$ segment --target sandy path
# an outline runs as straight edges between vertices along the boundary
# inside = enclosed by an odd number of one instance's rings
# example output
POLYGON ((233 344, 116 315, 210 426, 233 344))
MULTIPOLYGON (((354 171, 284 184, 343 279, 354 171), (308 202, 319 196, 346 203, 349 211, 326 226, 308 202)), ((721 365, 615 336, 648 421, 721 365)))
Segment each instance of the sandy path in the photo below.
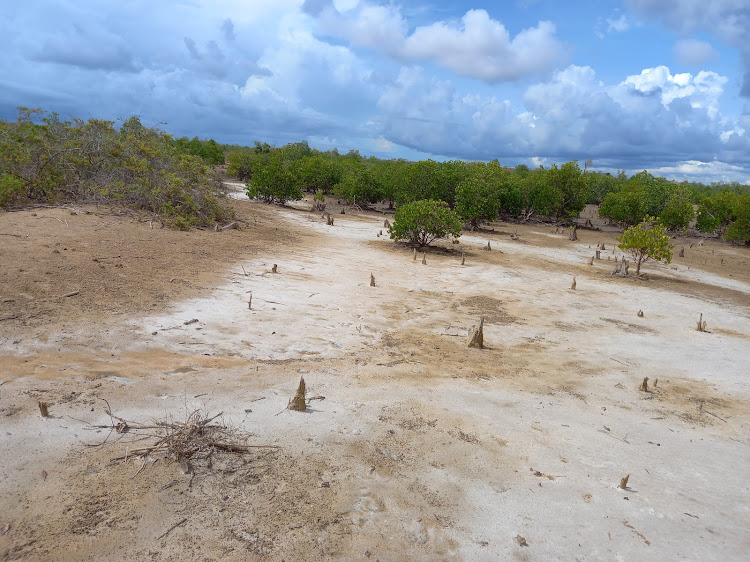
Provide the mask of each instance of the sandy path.
POLYGON ((0 472, 14 532, 0 538, 0 550, 9 558, 55 553, 61 540, 73 558, 148 559, 218 558, 433 560, 561 559, 742 559, 748 548, 750 429, 750 303, 742 303, 748 284, 684 265, 647 267, 667 281, 637 282, 606 277, 611 264, 585 265, 590 239, 574 245, 533 227, 519 229, 523 245, 493 233, 461 237, 468 264, 461 266, 458 252, 430 251, 424 266, 406 250, 377 235, 384 220, 376 215, 337 216, 334 228, 308 213, 280 209, 276 214, 285 231, 306 233, 303 244, 272 244, 219 272, 220 282, 210 294, 173 303, 161 312, 115 321, 93 341, 83 326, 67 331, 68 355, 39 342, 35 356, 5 355, 9 383, 0 387, 5 398, 25 409, 7 418, 4 450, 0 472), (281 454, 257 458, 258 475, 201 478, 191 489, 174 464, 158 462, 131 481, 139 465, 105 466, 125 445, 85 450, 77 443, 90 438, 67 415, 106 424, 97 400, 107 396, 120 415, 136 420, 201 407, 224 412, 228 422, 252 433, 259 443, 282 445, 281 454), (325 395, 307 414, 282 411, 302 373, 312 395, 325 395), (467 350, 464 335, 480 314, 486 316, 485 350, 467 350), (62 417, 43 420, 27 405, 49 395, 62 417), (636 387, 644 376, 660 380, 654 393, 640 393, 636 387), (693 330, 699 311, 709 320, 710 334, 693 330), (189 520, 163 540, 156 538, 182 516, 189 520), (624 475, 631 474, 627 491, 615 488, 624 475), (29 527, 37 516, 46 524, 44 532, 29 527), (709 296, 700 296, 703 283, 717 287, 709 296), (43 465, 51 476, 41 484, 37 474, 43 465), (480 250, 490 236, 496 251, 480 250), (30 363, 35 376, 17 376, 30 363), (278 274, 265 273, 276 262, 278 274), (575 274, 577 291, 568 289, 575 274))

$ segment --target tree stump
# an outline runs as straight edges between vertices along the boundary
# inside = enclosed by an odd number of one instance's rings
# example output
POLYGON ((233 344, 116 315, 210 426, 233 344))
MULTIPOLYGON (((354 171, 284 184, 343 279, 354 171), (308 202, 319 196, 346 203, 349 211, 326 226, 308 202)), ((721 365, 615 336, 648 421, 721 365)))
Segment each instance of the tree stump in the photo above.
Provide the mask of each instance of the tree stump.
POLYGON ((389 228, 391 226, 388 220, 386 218, 384 221, 384 228, 389 228))
POLYGON ((644 314, 642 310, 639 310, 637 314, 638 317, 644 317, 644 314))
POLYGON ((628 275, 629 266, 629 262, 623 257, 622 261, 619 264, 613 272, 620 276, 623 277, 628 275))
POLYGON ((461 263, 462 266, 465 265, 465 256, 464 252, 462 252, 462 256, 461 263))
POLYGON ((596 260, 600 260, 601 258, 600 254, 600 250, 598 249, 597 248, 595 256, 596 260))
POLYGON ((42 417, 48 417, 49 414, 48 409, 48 404, 47 402, 39 401, 38 404, 42 417))
POLYGON ((305 399, 306 387, 305 382, 302 376, 297 390, 293 398, 289 401, 288 407, 290 410, 301 411, 306 411, 306 403, 305 399))
POLYGON ((414 248, 413 255, 413 260, 416 261, 417 257, 417 250, 418 249, 414 248))
POLYGON ((593 265, 593 264, 595 257, 596 256, 592 256, 589 261, 588 263, 589 265, 593 265))
POLYGON ((659 379, 654 379, 653 384, 653 388, 657 388, 658 380, 659 379))
POLYGON ((327 225, 329 226, 333 226, 334 224, 334 219, 332 215, 328 213, 327 218, 327 225))
POLYGON ((371 287, 375 287, 376 286, 375 281, 374 275, 371 272, 370 281, 370 285, 371 287))
POLYGON ((574 226, 570 227, 570 231, 569 238, 570 241, 576 241, 578 240, 577 233, 577 228, 574 224, 574 226))
POLYGON ((275 273, 274 274, 278 273, 277 268, 277 264, 273 264, 273 266, 271 270, 271 273, 275 273))
POLYGON ((383 231, 381 230, 380 229, 378 236, 382 236, 383 235, 383 231))
POLYGON ((576 290, 576 277, 574 276, 571 287, 570 286, 571 290, 576 290))
POLYGON ((602 251, 606 250, 605 245, 603 242, 601 245, 601 249, 602 251))
POLYGON ((701 312, 700 316, 696 329, 701 332, 706 332, 707 322, 703 320, 703 316, 701 312))
POLYGON ((248 304, 248 309, 252 309, 252 296, 253 298, 252 292, 249 293, 248 304))
POLYGON ((625 488, 626 490, 627 486, 629 478, 629 473, 628 475, 620 480, 619 488, 624 490, 625 488))
POLYGON ((638 389, 638 390, 646 392, 648 392, 648 377, 645 377, 642 382, 638 389))
POLYGON ((487 245, 485 249, 489 251, 491 250, 491 244, 489 240, 488 239, 487 245))
POLYGON ((679 252, 678 255, 680 257, 684 257, 684 247, 682 247, 679 252))
POLYGON ((340 212, 340 214, 345 214, 345 210, 343 207, 340 212))
POLYGON ((483 332, 484 316, 480 316, 480 321, 478 326, 473 326, 469 331, 469 336, 468 347, 472 348, 476 348, 483 349, 483 332))

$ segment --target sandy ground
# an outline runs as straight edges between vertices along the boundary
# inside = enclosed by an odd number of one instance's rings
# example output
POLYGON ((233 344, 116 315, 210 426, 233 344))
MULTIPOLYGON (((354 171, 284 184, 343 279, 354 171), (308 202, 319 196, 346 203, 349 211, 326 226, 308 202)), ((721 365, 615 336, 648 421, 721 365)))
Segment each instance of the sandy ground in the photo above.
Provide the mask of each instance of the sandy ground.
POLYGON ((743 560, 750 550, 750 249, 692 238, 674 240, 686 253, 669 265, 646 263, 641 280, 610 277, 617 251, 613 232, 580 231, 577 243, 548 226, 496 224, 480 232, 465 233, 458 246, 439 245, 414 261, 412 249, 379 235, 385 216, 377 213, 337 214, 332 227, 302 202, 289 209, 236 200, 241 230, 173 232, 101 209, 41 209, 0 214, 0 502, 0 555, 7 560, 412 560, 743 560), (120 435, 91 425, 110 425, 104 398, 117 416, 136 421, 183 419, 196 409, 221 415, 221 422, 248 435, 251 444, 276 446, 187 476, 175 462, 156 454, 145 460, 110 461, 144 444, 133 432, 120 435), (305 414, 284 409, 302 374, 314 400, 305 414), (468 349, 466 333, 484 315, 486 349, 468 349), (588 264, 598 241, 607 245, 601 260, 588 264), (648 393, 637 390, 644 376, 659 384, 648 393), (707 334, 694 330, 700 312, 709 325, 707 334), (49 402, 50 417, 40 417, 37 401, 49 402), (616 486, 629 473, 627 489, 616 486))

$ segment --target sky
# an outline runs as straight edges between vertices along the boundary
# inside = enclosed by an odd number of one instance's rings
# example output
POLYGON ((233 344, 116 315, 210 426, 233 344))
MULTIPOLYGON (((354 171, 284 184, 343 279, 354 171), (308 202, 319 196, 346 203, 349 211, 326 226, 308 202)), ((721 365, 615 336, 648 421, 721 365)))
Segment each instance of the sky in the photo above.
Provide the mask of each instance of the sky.
POLYGON ((180 136, 213 138, 222 143, 250 145, 257 140, 278 146, 302 140, 321 150, 357 151, 380 158, 498 160, 507 166, 593 161, 593 171, 637 173, 640 169, 676 180, 750 182, 750 0, 400 0, 117 0, 2 0, 0 10, 0 119, 15 120, 18 106, 39 107, 65 117, 116 119, 139 115, 142 122, 180 136))

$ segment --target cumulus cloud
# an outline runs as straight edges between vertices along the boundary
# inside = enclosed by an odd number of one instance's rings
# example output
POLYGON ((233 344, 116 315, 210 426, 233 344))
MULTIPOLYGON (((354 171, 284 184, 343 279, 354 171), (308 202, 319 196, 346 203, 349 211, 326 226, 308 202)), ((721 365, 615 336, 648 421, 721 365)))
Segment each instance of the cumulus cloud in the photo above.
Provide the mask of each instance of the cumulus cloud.
POLYGON ((678 63, 689 66, 700 67, 711 61, 718 59, 719 54, 709 42, 693 39, 681 39, 676 42, 673 48, 674 57, 678 63))
POLYGON ((743 58, 745 73, 740 95, 750 97, 750 31, 750 2, 742 0, 625 0, 625 4, 632 12, 662 21, 666 27, 686 34, 696 31, 708 32, 721 41, 740 50, 743 58))
POLYGON ((396 5, 379 6, 362 2, 354 10, 341 14, 331 2, 323 6, 307 1, 308 10, 317 16, 321 29, 329 35, 348 40, 352 45, 376 48, 398 60, 406 62, 434 62, 460 75, 483 80, 489 83, 519 80, 524 77, 544 75, 568 61, 571 49, 556 37, 556 28, 550 21, 540 21, 537 26, 522 30, 513 38, 502 23, 491 18, 484 9, 470 10, 458 21, 441 21, 418 27, 408 34, 408 23, 396 5))
POLYGON ((716 104, 728 79, 711 72, 672 75, 666 67, 647 69, 616 84, 604 84, 590 67, 571 66, 554 74, 550 80, 528 87, 523 99, 524 108, 513 108, 508 100, 462 94, 451 82, 434 80, 421 69, 403 69, 396 83, 379 100, 383 135, 387 140, 437 154, 490 159, 536 156, 557 161, 591 157, 619 168, 692 160, 709 162, 715 160, 750 162, 750 141, 738 124, 722 116, 716 104), (739 156, 743 146, 749 155, 739 156))

